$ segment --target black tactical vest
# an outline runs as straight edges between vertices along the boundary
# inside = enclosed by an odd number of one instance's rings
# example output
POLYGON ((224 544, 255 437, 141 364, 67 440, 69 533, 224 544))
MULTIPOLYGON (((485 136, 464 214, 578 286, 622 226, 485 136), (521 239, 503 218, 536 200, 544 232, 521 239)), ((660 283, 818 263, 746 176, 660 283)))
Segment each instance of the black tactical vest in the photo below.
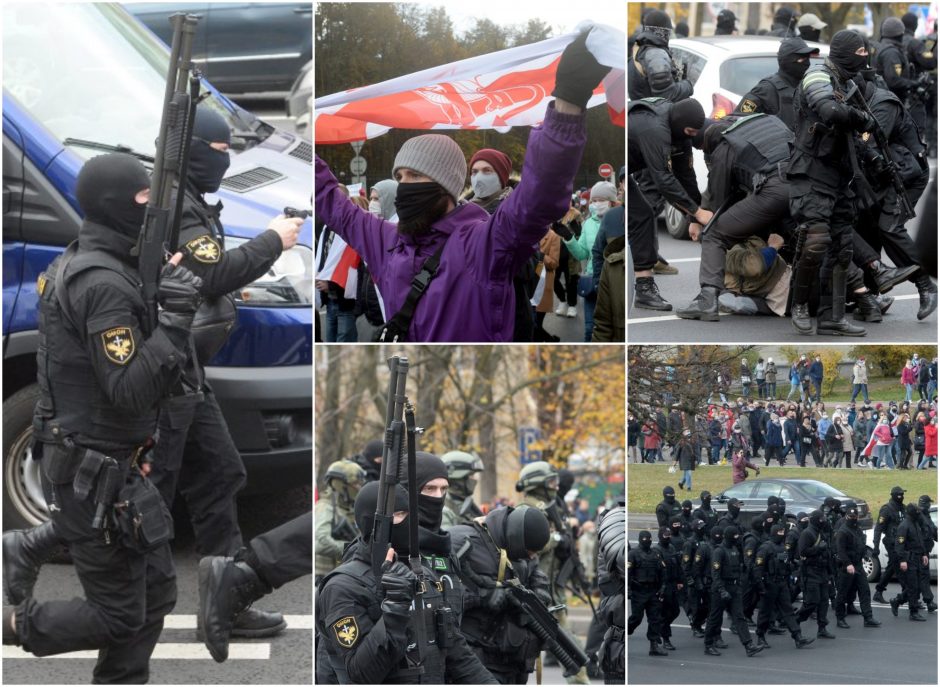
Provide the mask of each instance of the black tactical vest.
POLYGON ((892 91, 882 88, 878 88, 869 103, 872 108, 883 102, 892 101, 898 104, 902 116, 897 121, 893 132, 886 132, 890 143, 898 143, 909 151, 915 157, 922 156, 926 149, 923 139, 907 108, 905 108, 898 97, 892 91))
POLYGON ((781 120, 766 114, 754 114, 739 119, 721 135, 731 146, 735 152, 737 166, 744 170, 749 177, 756 175, 769 175, 777 172, 778 163, 788 160, 790 156, 789 144, 793 138, 793 134, 781 120))
POLYGON ((105 251, 76 252, 77 240, 41 274, 38 281, 39 301, 39 343, 37 353, 37 379, 40 391, 40 398, 34 411, 33 428, 37 439, 47 443, 60 443, 68 437, 80 446, 104 450, 136 447, 142 445, 155 431, 158 411, 156 407, 143 413, 133 412, 113 405, 99 384, 86 347, 76 328, 85 327, 85 322, 72 322, 74 315, 64 310, 58 292, 61 287, 67 292, 66 302, 74 302, 82 295, 75 292, 75 277, 91 270, 109 271, 128 282, 127 292, 139 322, 146 323, 148 319, 139 288, 139 277, 136 271, 105 251))
POLYGON ((766 79, 770 83, 773 85, 776 91, 778 100, 778 110, 776 114, 792 132, 796 130, 796 113, 793 103, 794 93, 795 87, 787 83, 785 79, 777 72, 766 79))

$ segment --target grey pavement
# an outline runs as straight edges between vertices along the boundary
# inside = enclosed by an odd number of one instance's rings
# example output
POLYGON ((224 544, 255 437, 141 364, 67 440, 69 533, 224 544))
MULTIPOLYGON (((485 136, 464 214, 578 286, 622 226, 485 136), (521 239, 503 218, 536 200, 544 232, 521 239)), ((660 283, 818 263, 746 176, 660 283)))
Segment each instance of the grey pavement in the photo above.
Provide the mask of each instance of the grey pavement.
MULTIPOLYGON (((723 622, 722 637, 730 646, 718 657, 704 655, 704 640, 692 638, 686 616, 682 611, 673 626, 672 642, 677 648, 664 657, 649 656, 645 620, 628 639, 627 676, 628 684, 810 684, 937 684, 937 614, 928 615, 928 622, 910 622, 903 608, 896 619, 885 604, 873 604, 874 617, 883 623, 880 628, 862 628, 861 616, 848 616, 849 630, 837 629, 831 608, 828 628, 837 638, 833 640, 818 639, 808 647, 797 650, 788 634, 766 636, 771 647, 748 659, 736 634, 732 632, 726 615, 723 622)), ((810 619, 801 626, 805 637, 815 636, 815 623, 810 619)), ((888 584, 886 598, 897 593, 898 585, 888 584)))
MULTIPOLYGON (((632 292, 634 279, 632 272, 628 277, 628 340, 632 343, 693 342, 744 342, 751 343, 832 341, 845 344, 935 342, 937 334, 937 312, 922 321, 917 321, 916 315, 919 305, 916 289, 913 284, 906 282, 894 288, 889 295, 896 299, 881 323, 861 323, 869 332, 864 338, 803 336, 797 334, 788 318, 761 316, 746 316, 722 314, 718 322, 704 322, 680 319, 672 312, 661 312, 632 307, 632 292)), ((699 291, 698 271, 700 260, 700 244, 674 239, 663 229, 659 231, 660 254, 680 271, 678 275, 656 275, 655 279, 663 298, 673 305, 673 309, 686 306, 699 291)))

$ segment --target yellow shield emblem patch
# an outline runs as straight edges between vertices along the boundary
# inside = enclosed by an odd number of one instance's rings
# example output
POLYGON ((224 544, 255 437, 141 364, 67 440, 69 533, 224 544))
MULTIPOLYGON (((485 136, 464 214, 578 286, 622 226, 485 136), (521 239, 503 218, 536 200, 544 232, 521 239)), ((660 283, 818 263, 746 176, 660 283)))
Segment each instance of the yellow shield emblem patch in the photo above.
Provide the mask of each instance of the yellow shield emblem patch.
POLYGON ((764 560, 762 557, 758 557, 756 561, 757 565, 762 565, 764 560))
POLYGON ((880 516, 879 519, 879 523, 882 524, 885 522, 885 518, 884 516, 880 516))
POLYGON ((335 622, 332 626, 337 641, 343 648, 350 648, 355 645, 359 637, 359 629, 355 617, 347 616, 335 622))
POLYGON ((901 536, 899 537, 898 538, 898 543, 902 543, 905 541, 905 537, 901 536))
POLYGON ((44 272, 38 276, 37 282, 37 291, 40 297, 43 295, 45 288, 47 284, 47 279, 44 272))
POLYGON ((220 246, 216 240, 210 236, 206 235, 192 240, 187 243, 186 247, 194 258, 199 262, 206 264, 214 264, 219 262, 221 254, 220 246))
POLYGON ((683 560, 686 561, 687 561, 691 558, 690 557, 688 554, 684 554, 683 556, 683 560))
POLYGON ((713 564, 713 568, 716 570, 720 569, 720 562, 716 561, 713 564))
POLYGON ((123 365, 127 364, 133 356, 136 350, 132 330, 127 327, 118 327, 109 330, 101 334, 102 343, 106 357, 112 362, 116 364, 123 365))
POLYGON ((757 107, 755 102, 749 99, 745 99, 741 105, 741 111, 745 113, 750 113, 755 112, 757 107))
POLYGON ((894 69, 895 71, 897 76, 900 76, 902 73, 902 65, 900 64, 896 64, 894 65, 894 69))

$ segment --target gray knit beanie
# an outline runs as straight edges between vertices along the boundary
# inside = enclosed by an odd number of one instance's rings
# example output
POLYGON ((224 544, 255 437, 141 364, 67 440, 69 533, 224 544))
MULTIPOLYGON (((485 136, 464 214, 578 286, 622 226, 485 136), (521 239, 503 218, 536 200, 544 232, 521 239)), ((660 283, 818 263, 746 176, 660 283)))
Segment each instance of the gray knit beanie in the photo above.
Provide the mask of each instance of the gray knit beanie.
POLYGON ((424 175, 441 185, 456 201, 464 187, 467 174, 467 163, 463 153, 454 140, 442 134, 426 134, 407 140, 397 154, 392 171, 392 177, 401 168, 407 168, 424 175))
POLYGON ((613 202, 617 200, 617 194, 615 186, 611 182, 602 181, 596 183, 592 188, 590 194, 590 198, 601 198, 613 202))

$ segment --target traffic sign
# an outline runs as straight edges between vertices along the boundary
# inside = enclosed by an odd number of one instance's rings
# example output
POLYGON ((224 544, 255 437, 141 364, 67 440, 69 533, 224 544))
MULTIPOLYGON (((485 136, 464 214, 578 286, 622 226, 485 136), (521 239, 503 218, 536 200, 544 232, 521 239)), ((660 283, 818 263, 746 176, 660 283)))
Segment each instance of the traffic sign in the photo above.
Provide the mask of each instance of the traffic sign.
POLYGON ((598 169, 598 174, 603 178, 608 178, 612 176, 614 172, 612 165, 608 163, 602 163, 598 169))
POLYGON ((365 142, 364 140, 361 141, 354 141, 350 143, 351 146, 356 154, 358 156, 365 142))
POLYGON ((350 162, 350 169, 353 175, 360 176, 364 174, 367 167, 367 163, 364 157, 357 155, 350 162))
POLYGON ((537 461, 542 460, 542 453, 541 449, 536 449, 532 446, 541 440, 541 433, 539 428, 535 427, 519 427, 517 432, 519 445, 520 463, 523 465, 537 461))

